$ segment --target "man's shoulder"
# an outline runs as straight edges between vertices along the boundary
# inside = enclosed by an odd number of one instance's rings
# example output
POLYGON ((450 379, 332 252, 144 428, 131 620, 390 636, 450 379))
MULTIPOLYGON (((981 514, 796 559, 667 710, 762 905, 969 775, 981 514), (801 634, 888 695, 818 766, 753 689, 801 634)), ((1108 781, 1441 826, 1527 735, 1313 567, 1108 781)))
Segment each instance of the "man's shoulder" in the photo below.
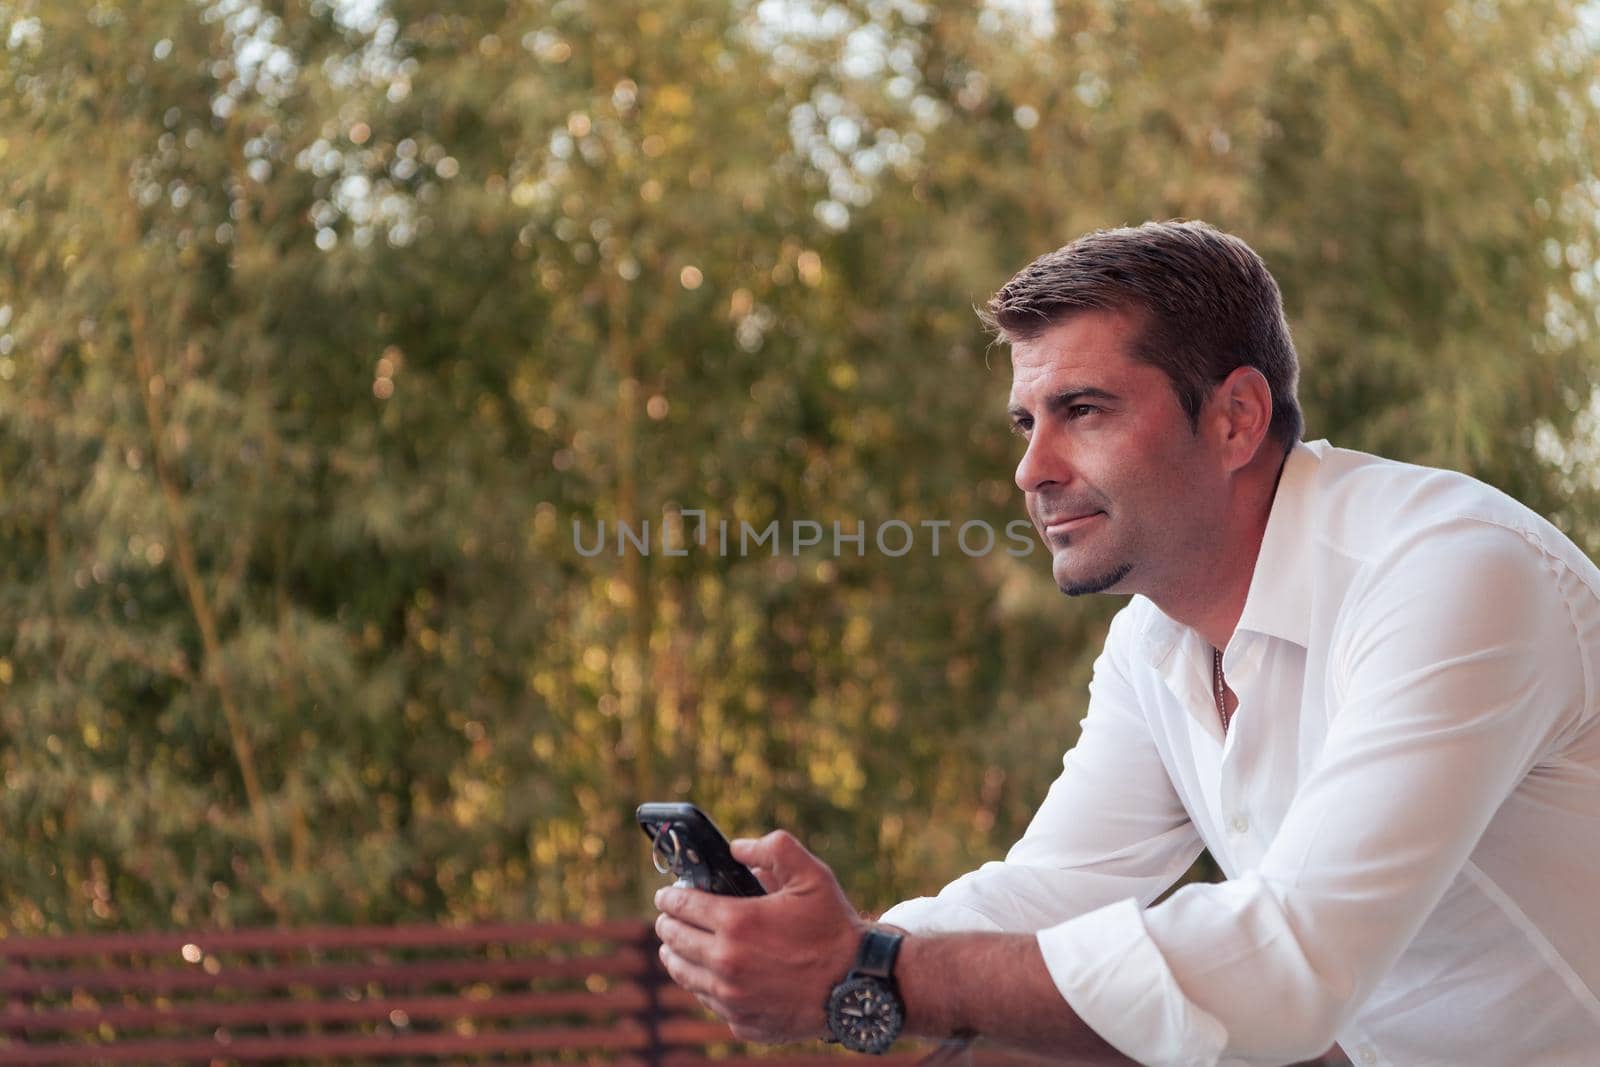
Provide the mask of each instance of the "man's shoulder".
POLYGON ((1328 634, 1337 620, 1354 621, 1346 607, 1360 601, 1361 591, 1378 585, 1393 590, 1473 583, 1473 569, 1492 563, 1497 571, 1535 575, 1557 560, 1591 590, 1600 590, 1600 573, 1576 546, 1544 518, 1500 490, 1460 472, 1406 463, 1317 442, 1296 445, 1285 462, 1239 627, 1278 636, 1307 647, 1317 634, 1328 634), (1392 578, 1402 572, 1412 579, 1398 587, 1392 578))
POLYGON ((1437 625, 1453 612, 1484 625, 1514 628, 1541 615, 1579 620, 1590 644, 1600 641, 1600 568, 1551 522, 1501 490, 1459 472, 1399 462, 1317 443, 1317 464, 1300 494, 1304 579, 1300 583, 1312 620, 1305 633, 1360 633, 1373 619, 1401 614, 1421 625, 1437 625))
POLYGON ((1502 530, 1508 547, 1519 541, 1559 556, 1583 556, 1562 533, 1535 511, 1495 487, 1459 471, 1413 464, 1316 442, 1303 447, 1316 459, 1300 500, 1306 532, 1325 550, 1332 550, 1358 564, 1378 562, 1424 542, 1442 544, 1457 539, 1481 540, 1485 531, 1502 530))

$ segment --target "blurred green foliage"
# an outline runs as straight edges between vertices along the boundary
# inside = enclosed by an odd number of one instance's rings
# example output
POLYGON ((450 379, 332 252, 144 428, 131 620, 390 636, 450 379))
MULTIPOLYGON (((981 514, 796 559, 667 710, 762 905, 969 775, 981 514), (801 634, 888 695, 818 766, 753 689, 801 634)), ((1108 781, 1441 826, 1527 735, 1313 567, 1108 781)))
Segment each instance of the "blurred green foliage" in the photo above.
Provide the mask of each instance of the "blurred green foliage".
POLYGON ((1062 601, 1043 560, 930 547, 891 559, 872 544, 878 523, 1017 519, 1004 354, 991 352, 970 309, 1032 257, 1097 226, 1201 216, 1252 241, 1280 279, 1300 348, 1310 436, 1476 473, 1545 511, 1593 548, 1600 531, 1592 474, 1576 466, 1597 368, 1597 39, 1574 1, 1325 3, 1212 0, 1005 4, 677 0, 202 0, 6 1, 0 8, 0 929, 19 931, 285 921, 637 914, 657 881, 630 815, 638 800, 693 797, 733 833, 790 826, 833 863, 863 908, 924 891, 1002 849, 1019 831, 1074 738, 1091 662, 1115 603, 1062 601), (683 508, 729 523, 867 523, 864 555, 852 545, 664 556, 660 528, 692 537, 683 508), (652 525, 653 552, 580 554, 602 522, 652 525))

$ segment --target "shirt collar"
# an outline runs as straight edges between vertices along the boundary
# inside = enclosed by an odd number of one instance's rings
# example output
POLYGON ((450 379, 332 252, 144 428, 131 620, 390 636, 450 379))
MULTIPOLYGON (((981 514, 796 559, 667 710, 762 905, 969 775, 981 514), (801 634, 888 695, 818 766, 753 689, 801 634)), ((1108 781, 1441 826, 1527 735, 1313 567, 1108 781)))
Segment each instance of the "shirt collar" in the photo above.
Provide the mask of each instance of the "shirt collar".
POLYGON ((1184 628, 1165 614, 1144 596, 1140 594, 1133 597, 1130 607, 1134 609, 1132 617, 1136 622, 1135 639, 1131 647, 1150 667, 1159 668, 1177 642, 1184 628))
POLYGON ((1305 647, 1308 641, 1314 565, 1312 551, 1315 540, 1312 493, 1326 443, 1320 441, 1313 444, 1297 443, 1285 459, 1252 577, 1246 601, 1236 628, 1280 638, 1305 647))
MULTIPOLYGON (((1278 483, 1244 607, 1236 629, 1257 632, 1306 646, 1309 639, 1308 615, 1311 602, 1313 540, 1310 499, 1326 442, 1297 443, 1287 456, 1278 483)), ((1158 669, 1190 631, 1141 596, 1134 599, 1145 603, 1137 641, 1143 660, 1158 669)))

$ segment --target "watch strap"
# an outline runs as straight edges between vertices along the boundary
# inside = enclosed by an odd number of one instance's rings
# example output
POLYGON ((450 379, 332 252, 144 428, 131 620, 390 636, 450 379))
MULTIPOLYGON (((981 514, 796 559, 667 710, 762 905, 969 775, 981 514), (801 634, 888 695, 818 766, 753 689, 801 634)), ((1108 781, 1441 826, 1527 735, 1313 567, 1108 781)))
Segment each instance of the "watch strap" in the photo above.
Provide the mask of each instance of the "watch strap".
POLYGON ((859 946, 856 960, 851 973, 866 975, 892 982, 894 965, 904 936, 899 933, 872 928, 864 934, 859 946))

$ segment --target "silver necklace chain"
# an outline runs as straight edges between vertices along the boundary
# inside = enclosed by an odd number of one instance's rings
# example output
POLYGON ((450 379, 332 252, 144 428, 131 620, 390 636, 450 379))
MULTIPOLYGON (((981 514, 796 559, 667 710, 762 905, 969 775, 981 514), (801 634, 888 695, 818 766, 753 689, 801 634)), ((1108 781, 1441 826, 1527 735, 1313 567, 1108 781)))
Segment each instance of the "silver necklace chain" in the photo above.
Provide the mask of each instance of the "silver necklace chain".
POLYGON ((1226 692, 1223 673, 1221 650, 1213 648, 1213 678, 1215 699, 1224 734, 1226 734, 1230 723, 1231 715, 1226 706, 1226 692))

